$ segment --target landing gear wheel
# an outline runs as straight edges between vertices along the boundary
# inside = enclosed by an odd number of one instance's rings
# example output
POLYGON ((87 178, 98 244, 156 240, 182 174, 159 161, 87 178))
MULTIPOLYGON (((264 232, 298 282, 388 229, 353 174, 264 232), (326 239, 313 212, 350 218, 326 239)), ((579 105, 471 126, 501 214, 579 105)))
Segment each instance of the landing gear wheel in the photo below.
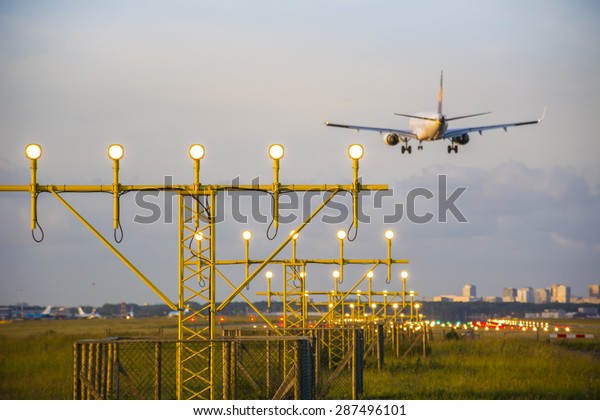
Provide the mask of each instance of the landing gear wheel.
POLYGON ((407 146, 407 150, 410 155, 412 152, 412 146, 408 145, 410 146, 407 146))
POLYGON ((448 150, 448 154, 450 154, 452 152, 453 148, 451 145, 448 145, 448 149, 446 150, 448 150))
POLYGON ((455 144, 454 149, 455 154, 459 153, 458 152, 458 146, 456 145, 455 144))
POLYGON ((418 150, 423 150, 423 146, 421 145, 419 145, 418 148, 418 150))
POLYGON ((401 153, 403 154, 405 153, 407 149, 406 150, 406 146, 402 145, 401 149, 401 153))

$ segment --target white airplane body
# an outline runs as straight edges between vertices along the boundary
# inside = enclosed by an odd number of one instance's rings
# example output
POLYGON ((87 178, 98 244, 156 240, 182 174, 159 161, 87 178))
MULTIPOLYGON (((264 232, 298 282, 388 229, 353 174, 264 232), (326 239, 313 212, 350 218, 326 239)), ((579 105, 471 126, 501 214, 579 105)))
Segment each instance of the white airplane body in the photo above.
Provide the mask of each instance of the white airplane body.
POLYGON ((485 131, 497 129, 502 129, 506 131, 508 127, 513 127, 540 123, 543 119, 544 115, 539 119, 528 121, 482 126, 478 126, 453 129, 448 129, 448 121, 473 117, 490 113, 486 112, 448 118, 442 111, 443 81, 443 71, 442 73, 438 101, 438 111, 434 113, 419 113, 412 115, 395 113, 395 115, 409 117, 409 130, 340 124, 325 122, 325 126, 378 132, 382 135, 386 144, 393 146, 403 142, 401 151, 411 153, 413 148, 407 143, 413 139, 419 142, 418 149, 423 150, 422 142, 427 141, 448 140, 452 143, 448 147, 448 153, 458 152, 458 145, 466 145, 470 140, 469 133, 477 132, 481 135, 485 131))
POLYGON ((100 314, 97 313, 95 308, 93 309, 91 313, 87 313, 80 307, 78 307, 78 312, 75 316, 75 318, 84 319, 88 319, 101 318, 100 314))

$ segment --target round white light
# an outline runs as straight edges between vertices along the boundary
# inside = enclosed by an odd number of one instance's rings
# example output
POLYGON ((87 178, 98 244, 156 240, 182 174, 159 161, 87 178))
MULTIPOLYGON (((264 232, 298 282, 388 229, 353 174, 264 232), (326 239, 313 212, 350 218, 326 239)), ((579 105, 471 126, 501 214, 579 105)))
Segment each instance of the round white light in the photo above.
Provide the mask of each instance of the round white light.
POLYGON ((247 230, 242 233, 242 238, 247 241, 251 239, 252 235, 250 231, 247 230))
POLYGON ((297 234, 293 229, 290 233, 290 237, 291 235, 293 240, 297 240, 299 236, 298 232, 297 234))
POLYGON ((193 144, 189 149, 189 155, 192 159, 197 160, 199 160, 203 158, 205 153, 205 150, 203 146, 199 144, 193 144))
POLYGON ((348 154, 352 160, 358 160, 362 158, 364 154, 364 149, 362 145, 358 144, 353 144, 349 146, 348 150, 348 154))
POLYGON ((386 229, 385 234, 386 239, 390 240, 394 238, 395 235, 393 231, 391 230, 387 230, 386 229))
POLYGON ((202 231, 198 231, 194 234, 194 238, 196 241, 200 241, 204 239, 204 235, 202 231))
POLYGON ((267 271, 265 274, 267 279, 271 279, 273 277, 273 273, 271 271, 267 271))
POLYGON ((373 271, 369 271, 367 274, 367 277, 371 279, 375 276, 374 275, 373 271))
POLYGON ((268 151, 269 155, 272 159, 277 160, 281 159, 284 155, 284 149, 282 145, 278 144, 274 144, 270 146, 268 151))
POLYGON ((340 231, 337 231, 337 235, 338 239, 342 240, 346 238, 346 232, 342 230, 338 230, 340 231))
POLYGON ((37 144, 30 144, 26 146, 25 152, 26 156, 30 159, 35 160, 39 159, 41 157, 42 151, 41 146, 37 144))
POLYGON ((333 270, 333 274, 332 272, 334 278, 336 278, 336 279, 340 277, 340 272, 336 270, 334 272, 333 270))
POLYGON ((401 278, 403 279, 407 279, 408 275, 408 272, 406 271, 402 271, 401 274, 401 278))
POLYGON ((108 151, 108 155, 111 159, 116 160, 120 160, 124 155, 124 150, 122 145, 118 144, 113 144, 109 146, 108 151))

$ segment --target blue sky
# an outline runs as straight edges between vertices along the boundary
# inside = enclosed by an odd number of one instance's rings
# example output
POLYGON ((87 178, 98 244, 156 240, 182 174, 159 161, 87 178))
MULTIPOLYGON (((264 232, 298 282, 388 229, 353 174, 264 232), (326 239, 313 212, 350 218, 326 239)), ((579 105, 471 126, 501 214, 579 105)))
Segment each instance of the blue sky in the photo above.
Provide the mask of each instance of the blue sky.
MULTIPOLYGON (((29 164, 22 153, 27 142, 39 142, 45 150, 38 167, 40 184, 111 184, 111 164, 105 153, 109 144, 120 141, 125 147, 120 179, 123 184, 156 184, 171 176, 176 183, 192 183, 192 167, 186 152, 191 143, 202 142, 208 153, 202 163, 202 179, 207 183, 251 182, 256 176, 270 184, 272 167, 265 150, 275 141, 287 147, 281 173, 283 183, 339 183, 351 180, 351 166, 345 152, 348 145, 358 141, 366 147, 360 170, 365 183, 388 183, 395 195, 383 202, 390 206, 405 202, 408 191, 426 186, 435 190, 438 174, 447 174, 449 188, 468 187, 457 203, 468 221, 416 225, 405 218, 391 227, 382 222, 388 208, 372 212, 372 223, 361 225, 358 240, 347 247, 348 255, 378 258, 386 253, 382 234, 388 228, 395 229, 394 258, 410 258, 411 285, 425 296, 459 293, 464 282, 476 283, 479 295, 500 295, 503 286, 547 287, 554 283, 569 284, 576 295, 587 295, 587 285, 600 282, 600 149, 594 122, 600 112, 600 52, 597 3, 584 1, 478 2, 318 1, 291 2, 193 1, 152 2, 4 1, 0 4, 0 184, 28 184, 29 164), (435 110, 440 70, 445 75, 444 112, 449 116, 486 111, 494 113, 452 125, 498 123, 538 118, 545 105, 549 109, 542 125, 477 134, 457 155, 447 155, 445 143, 432 143, 408 156, 384 144, 379 135, 324 127, 323 120, 404 128, 408 121, 392 114, 435 110)), ((0 305, 23 301, 35 304, 71 305, 113 302, 158 302, 157 298, 52 197, 43 194, 39 201, 40 222, 47 235, 42 245, 31 241, 28 194, 1 193, 0 198, 0 305)), ((176 225, 162 222, 141 226, 132 220, 140 211, 130 194, 123 197, 124 241, 119 247, 172 299, 176 299, 176 225)), ((340 226, 310 226, 298 246, 304 257, 336 257, 335 232, 340 226)), ((67 196, 106 236, 111 236, 111 196, 67 196)), ((229 222, 220 226, 223 255, 242 257, 241 225, 229 222)), ((265 256, 277 245, 264 238, 265 225, 253 224, 252 255, 265 256)), ((309 279, 309 289, 319 288, 327 272, 316 271, 309 279)), ((421 200, 419 210, 435 211, 435 203, 421 200)), ((381 273, 376 275, 375 284, 384 287, 381 273)), ((249 296, 264 287, 253 284, 249 296)))

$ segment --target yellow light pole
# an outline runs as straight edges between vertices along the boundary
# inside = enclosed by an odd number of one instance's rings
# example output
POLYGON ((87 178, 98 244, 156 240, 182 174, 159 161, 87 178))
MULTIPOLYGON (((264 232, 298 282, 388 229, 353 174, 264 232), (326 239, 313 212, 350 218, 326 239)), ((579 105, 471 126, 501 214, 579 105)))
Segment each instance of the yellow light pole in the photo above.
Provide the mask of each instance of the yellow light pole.
POLYGON ((344 266, 344 261, 343 252, 344 244, 344 240, 346 237, 346 232, 343 230, 338 230, 336 235, 339 240, 339 274, 340 280, 342 283, 344 276, 343 272, 344 266))
POLYGON ((408 321, 412 322, 413 316, 413 305, 414 291, 412 290, 409 291, 410 303, 410 320, 408 321))
POLYGON ((368 305, 371 306, 372 302, 372 284, 374 275, 373 271, 369 271, 367 274, 368 284, 368 305))
POLYGON ((194 223, 196 229, 199 225, 199 209, 200 205, 199 200, 198 193, 200 189, 200 160, 205 156, 205 150, 203 146, 199 144, 194 144, 190 146, 188 152, 190 157, 193 161, 194 165, 194 180, 193 184, 194 200, 194 223))
POLYGON ((407 271, 403 271, 401 272, 402 286, 402 307, 404 308, 406 305, 406 282, 408 277, 408 273, 407 271))
POLYGON ((418 303, 417 303, 414 305, 415 309, 415 319, 418 323, 419 319, 419 308, 422 306, 418 303))
POLYGON ((377 305, 376 303, 373 303, 369 306, 371 307, 371 311, 372 321, 375 322, 376 309, 377 305))
POLYGON ((334 280, 334 291, 333 289, 334 295, 337 295, 338 293, 338 282, 341 283, 340 274, 340 272, 336 270, 332 273, 334 280))
POLYGON ((394 318, 393 322, 396 323, 397 323, 397 313, 398 305, 399 304, 395 303, 392 305, 394 312, 394 318))
POLYGON ((112 186, 113 198, 113 229, 115 232, 115 241, 116 239, 116 232, 120 227, 120 199, 119 201, 120 194, 119 171, 119 165, 120 159, 122 159, 124 155, 124 150, 122 145, 118 144, 111 144, 108 149, 108 156, 113 162, 113 182, 112 186))
POLYGON ((386 283, 390 284, 392 276, 391 271, 392 263, 391 248, 392 240, 395 236, 393 231, 391 230, 387 230, 384 235, 387 241, 387 276, 386 283))
POLYGON ((26 157, 30 159, 31 181, 29 188, 31 196, 31 227, 33 239, 40 243, 43 237, 39 241, 35 238, 34 233, 35 230, 38 225, 37 218, 37 197, 38 193, 37 174, 37 160, 42 156, 42 149, 40 145, 36 144, 30 144, 26 146, 25 151, 26 157))
MULTIPOLYGON (((251 237, 252 239, 252 233, 247 230, 242 233, 242 239, 244 240, 245 246, 245 277, 247 278, 249 275, 249 244, 251 237)), ((249 289, 249 284, 248 287, 249 289)))
POLYGON ((383 302, 383 313, 384 323, 387 317, 387 300, 388 292, 387 290, 383 290, 384 301, 383 302))
POLYGON ((359 181, 358 175, 359 165, 359 160, 363 157, 364 153, 364 149, 362 145, 358 144, 351 144, 348 149, 348 156, 352 159, 353 163, 353 182, 352 186, 353 200, 353 224, 356 230, 358 227, 358 204, 359 206, 358 194, 361 188, 359 181))
POLYGON ((265 274, 265 275, 267 279, 267 306, 270 313, 271 305, 271 280, 273 276, 273 274, 271 271, 267 271, 265 274))
POLYGON ((291 240, 292 244, 292 263, 295 263, 296 261, 296 243, 300 235, 293 230, 290 233, 291 240))
POLYGON ((269 147, 268 151, 269 157, 273 160, 274 174, 274 178, 272 190, 273 192, 273 225, 276 233, 279 225, 279 196, 281 185, 279 179, 280 159, 282 159, 284 155, 284 147, 280 144, 274 144, 269 147))

